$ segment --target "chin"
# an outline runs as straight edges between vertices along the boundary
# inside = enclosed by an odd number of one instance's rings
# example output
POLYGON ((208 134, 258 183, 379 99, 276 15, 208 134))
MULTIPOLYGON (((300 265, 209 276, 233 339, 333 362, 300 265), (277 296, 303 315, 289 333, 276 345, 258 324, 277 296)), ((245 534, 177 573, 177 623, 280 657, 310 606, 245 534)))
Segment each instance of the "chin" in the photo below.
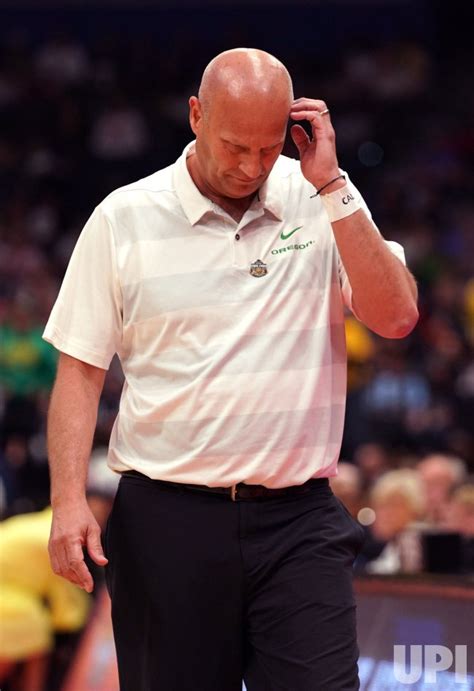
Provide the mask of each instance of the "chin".
POLYGON ((247 191, 238 193, 239 192, 226 192, 225 196, 232 199, 243 199, 248 197, 255 193, 256 189, 251 191, 247 191))
POLYGON ((255 193, 259 188, 262 182, 254 183, 249 183, 241 182, 228 187, 224 194, 228 197, 238 199, 247 197, 255 193))

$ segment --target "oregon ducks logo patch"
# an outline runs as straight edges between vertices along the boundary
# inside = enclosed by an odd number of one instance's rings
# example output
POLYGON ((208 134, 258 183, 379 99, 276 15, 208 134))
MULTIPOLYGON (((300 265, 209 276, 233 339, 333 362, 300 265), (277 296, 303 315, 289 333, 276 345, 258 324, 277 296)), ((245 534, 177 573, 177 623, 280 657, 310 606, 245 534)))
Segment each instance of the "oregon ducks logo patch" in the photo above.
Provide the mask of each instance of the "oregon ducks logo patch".
POLYGON ((256 260, 255 262, 251 263, 249 272, 252 276, 256 277, 260 277, 264 276, 268 273, 266 264, 260 260, 256 260))

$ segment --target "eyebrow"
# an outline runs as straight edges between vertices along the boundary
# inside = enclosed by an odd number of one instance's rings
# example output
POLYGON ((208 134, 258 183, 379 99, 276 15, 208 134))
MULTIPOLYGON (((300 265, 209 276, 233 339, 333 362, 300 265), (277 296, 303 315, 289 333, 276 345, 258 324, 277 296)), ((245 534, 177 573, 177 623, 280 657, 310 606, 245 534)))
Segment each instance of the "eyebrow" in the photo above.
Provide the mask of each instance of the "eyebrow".
MULTIPOLYGON (((241 144, 231 140, 224 137, 220 137, 222 141, 231 145, 245 150, 250 148, 241 144)), ((280 141, 266 147, 262 147, 262 150, 272 149, 278 146, 284 142, 284 140, 280 140, 280 141)))

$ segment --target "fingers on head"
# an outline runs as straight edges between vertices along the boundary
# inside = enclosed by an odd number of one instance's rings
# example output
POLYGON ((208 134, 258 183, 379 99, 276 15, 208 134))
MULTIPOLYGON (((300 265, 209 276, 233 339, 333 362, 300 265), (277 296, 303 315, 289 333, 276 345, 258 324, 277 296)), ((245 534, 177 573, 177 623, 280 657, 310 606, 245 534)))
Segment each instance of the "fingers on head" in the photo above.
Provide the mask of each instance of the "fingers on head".
POLYGON ((305 97, 296 99, 293 103, 292 110, 315 110, 319 111, 326 110, 327 106, 326 102, 320 99, 312 99, 305 97))
POLYGON ((302 139, 308 136, 305 130, 301 125, 297 124, 294 125, 292 125, 291 130, 291 134, 296 137, 302 139))

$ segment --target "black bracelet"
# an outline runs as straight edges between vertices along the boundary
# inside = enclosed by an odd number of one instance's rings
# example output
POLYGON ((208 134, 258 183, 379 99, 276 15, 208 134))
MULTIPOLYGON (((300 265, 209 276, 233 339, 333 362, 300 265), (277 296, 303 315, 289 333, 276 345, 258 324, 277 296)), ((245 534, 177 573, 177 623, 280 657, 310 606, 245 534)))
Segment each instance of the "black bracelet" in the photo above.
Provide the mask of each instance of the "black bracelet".
POLYGON ((317 189, 315 194, 309 198, 313 198, 319 195, 323 190, 334 182, 340 179, 346 179, 345 175, 341 174, 331 180, 321 187, 322 188, 317 189))

